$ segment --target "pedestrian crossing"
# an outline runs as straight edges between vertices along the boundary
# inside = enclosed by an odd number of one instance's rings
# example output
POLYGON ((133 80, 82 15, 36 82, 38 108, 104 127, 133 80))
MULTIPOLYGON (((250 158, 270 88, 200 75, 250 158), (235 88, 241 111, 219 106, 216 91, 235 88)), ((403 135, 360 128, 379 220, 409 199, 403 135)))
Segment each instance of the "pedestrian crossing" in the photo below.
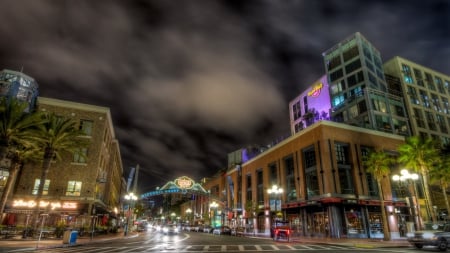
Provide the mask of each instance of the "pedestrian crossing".
POLYGON ((86 246, 70 247, 49 249, 36 251, 41 253, 48 252, 62 252, 69 253, 73 252, 94 253, 98 252, 107 253, 146 252, 189 252, 193 253, 198 252, 263 252, 286 251, 310 251, 314 250, 319 251, 347 250, 356 249, 355 247, 332 245, 302 244, 287 245, 279 244, 269 244, 249 245, 245 244, 237 245, 177 245, 173 244, 171 245, 165 244, 167 245, 158 244, 160 245, 151 245, 121 246, 117 247, 109 246, 85 245, 86 246))

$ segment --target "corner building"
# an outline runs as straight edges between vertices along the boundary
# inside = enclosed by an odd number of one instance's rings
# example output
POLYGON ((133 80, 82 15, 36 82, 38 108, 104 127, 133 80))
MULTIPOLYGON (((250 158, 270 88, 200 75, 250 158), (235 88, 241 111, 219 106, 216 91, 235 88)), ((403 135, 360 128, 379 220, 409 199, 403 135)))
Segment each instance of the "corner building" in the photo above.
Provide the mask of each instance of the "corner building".
MULTIPOLYGON (((44 187, 41 205, 41 213, 48 215, 45 226, 52 226, 63 223, 70 227, 78 229, 89 227, 94 223, 98 226, 105 226, 109 220, 112 226, 117 225, 120 208, 120 199, 123 192, 123 170, 118 140, 116 139, 109 108, 49 98, 38 97, 37 110, 51 112, 64 117, 73 119, 78 124, 79 128, 85 132, 86 136, 80 137, 89 139, 90 143, 87 149, 80 150, 85 156, 65 154, 60 161, 52 162, 44 187)), ((38 163, 25 163, 17 178, 12 197, 7 203, 6 210, 9 216, 13 215, 17 225, 23 226, 32 221, 36 196, 40 178, 42 173, 42 165, 38 163)))
MULTIPOLYGON (((384 230, 382 224, 379 195, 374 178, 368 174, 363 166, 364 157, 373 149, 382 149, 386 152, 394 154, 397 147, 404 142, 404 137, 396 135, 328 121, 320 121, 292 136, 270 149, 243 163, 239 166, 231 166, 227 173, 233 180, 242 181, 242 193, 236 187, 233 193, 229 195, 227 203, 231 206, 239 206, 238 199, 229 197, 241 193, 243 206, 242 215, 238 215, 234 218, 243 219, 246 227, 253 227, 256 232, 270 234, 271 219, 276 215, 281 216, 290 221, 298 235, 303 236, 342 238, 383 238, 384 230), (266 191, 276 184, 284 190, 280 195, 274 196, 266 191)), ((384 196, 388 210, 392 209, 396 206, 403 207, 407 205, 403 202, 393 202, 389 177, 382 182, 385 191, 384 196)), ((398 235, 398 228, 393 220, 389 221, 392 239, 398 235)))

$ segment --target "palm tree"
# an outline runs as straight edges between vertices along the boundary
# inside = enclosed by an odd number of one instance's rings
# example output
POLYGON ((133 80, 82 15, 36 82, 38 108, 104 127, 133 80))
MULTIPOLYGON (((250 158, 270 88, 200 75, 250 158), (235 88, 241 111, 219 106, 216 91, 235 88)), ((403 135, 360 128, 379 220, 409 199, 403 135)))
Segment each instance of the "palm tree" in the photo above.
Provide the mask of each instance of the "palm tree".
POLYGON ((390 235, 388 225, 384 200, 384 193, 382 185, 382 180, 390 174, 391 168, 390 166, 394 163, 394 159, 390 156, 381 150, 379 151, 374 151, 370 152, 367 158, 364 162, 364 165, 366 169, 366 172, 372 174, 375 179, 377 183, 378 188, 380 191, 379 195, 381 206, 381 213, 383 225, 384 236, 384 240, 390 240, 390 235))
POLYGON ((429 138, 423 139, 417 136, 413 136, 406 139, 406 142, 398 147, 399 156, 398 158, 398 162, 409 168, 413 169, 412 170, 421 174, 428 214, 431 215, 433 223, 437 222, 436 221, 436 216, 433 211, 432 213, 433 207, 429 186, 429 172, 434 165, 438 164, 440 159, 439 154, 439 150, 436 144, 433 140, 429 138))
POLYGON ((448 200, 447 191, 448 186, 449 188, 450 182, 450 151, 447 146, 446 148, 441 149, 441 162, 440 162, 434 167, 430 170, 429 174, 431 183, 438 183, 441 188, 443 195, 445 204, 446 204, 447 213, 450 213, 450 205, 448 200))
POLYGON ((52 113, 44 115, 45 123, 42 125, 31 134, 32 138, 41 148, 43 152, 42 172, 37 193, 36 215, 39 211, 39 204, 42 197, 45 183, 50 167, 52 161, 56 158, 56 160, 61 160, 61 156, 65 153, 73 154, 79 152, 80 149, 89 145, 85 138, 79 138, 84 135, 84 132, 76 127, 78 123, 70 119, 63 118, 52 113))
POLYGON ((25 110, 28 106, 28 103, 21 102, 14 98, 8 99, 4 96, 0 100, 0 160, 9 161, 9 175, 2 195, 0 201, 0 216, 3 212, 8 199, 13 185, 24 160, 32 157, 35 151, 33 143, 29 141, 30 129, 31 129, 43 123, 41 115, 35 112, 31 113, 26 113, 25 110))

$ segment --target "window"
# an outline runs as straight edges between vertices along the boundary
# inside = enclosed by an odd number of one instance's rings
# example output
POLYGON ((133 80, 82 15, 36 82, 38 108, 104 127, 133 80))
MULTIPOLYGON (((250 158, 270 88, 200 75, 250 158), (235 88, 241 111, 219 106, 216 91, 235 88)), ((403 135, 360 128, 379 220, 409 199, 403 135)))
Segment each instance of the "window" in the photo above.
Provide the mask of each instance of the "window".
POLYGON ((359 83, 364 81, 364 76, 362 71, 360 71, 355 74, 348 77, 347 80, 348 87, 351 87, 359 83))
POLYGON ((293 158, 294 157, 290 156, 286 158, 285 157, 284 162, 286 174, 286 185, 287 201, 292 201, 297 199, 297 196, 295 184, 294 162, 293 158))
POLYGON ((390 106, 391 110, 391 114, 392 112, 393 114, 398 116, 405 117, 404 107, 403 109, 403 107, 399 105, 391 104, 390 106))
MULTIPOLYGON (((40 179, 35 179, 35 182, 32 192, 33 195, 37 195, 38 193, 40 183, 40 179)), ((42 195, 48 195, 48 191, 50 183, 50 180, 46 179, 45 182, 43 190, 42 195)))
POLYGON ((387 112, 387 107, 385 101, 382 101, 374 98, 373 100, 372 98, 373 108, 377 111, 379 111, 385 113, 387 112))
POLYGON ((278 172, 277 167, 275 163, 269 164, 269 170, 270 176, 269 180, 270 186, 279 184, 278 183, 278 172))
POLYGON ((263 172, 260 168, 256 173, 257 185, 257 202, 259 206, 262 205, 264 205, 264 191, 263 176, 263 172))
POLYGON ((342 92, 343 88, 343 86, 341 82, 339 82, 330 86, 332 87, 330 88, 331 92, 332 95, 342 92))
POLYGON ((335 151, 338 168, 339 184, 340 182, 341 193, 346 194, 353 194, 354 192, 353 180, 351 163, 350 162, 350 153, 349 146, 348 144, 340 143, 335 143, 335 151))
POLYGON ((343 72, 342 69, 339 69, 329 74, 330 78, 330 81, 333 82, 342 77, 343 76, 343 72))
POLYGON ((402 64, 402 70, 404 77, 404 81, 407 83, 412 84, 413 82, 413 80, 411 70, 409 66, 404 64, 402 64))
POLYGON ((332 105, 333 107, 337 107, 344 103, 345 99, 345 96, 343 94, 339 94, 341 95, 335 96, 332 98, 332 105))
POLYGON ((300 101, 298 101, 292 105, 293 119, 296 120, 300 118, 302 116, 301 111, 300 101))
POLYGON ((422 90, 419 90, 420 97, 422 101, 423 106, 427 108, 430 108, 430 104, 428 96, 426 91, 422 90))
POLYGON ((83 131, 87 136, 92 136, 93 125, 93 121, 89 120, 81 120, 79 129, 83 131))
POLYGON ((247 201, 251 201, 252 199, 252 178, 250 174, 249 173, 246 177, 246 182, 247 186, 246 184, 247 190, 246 199, 247 201))
POLYGON ((361 63, 360 59, 357 59, 352 62, 346 65, 345 68, 346 74, 348 74, 360 68, 361 67, 361 63))
POLYGON ((66 195, 67 196, 80 196, 81 189, 82 183, 81 181, 69 181, 67 186, 66 195))
POLYGON ((343 58, 345 62, 346 62, 351 59, 359 55, 359 51, 357 46, 355 45, 353 46, 344 52, 343 53, 343 58))
POLYGON ((302 149, 303 157, 303 162, 305 169, 305 180, 307 191, 307 196, 311 196, 318 195, 320 194, 319 189, 319 184, 316 165, 316 162, 314 146, 312 146, 303 150, 302 149))
POLYGON ((73 154, 73 162, 76 163, 84 163, 85 165, 87 158, 87 148, 80 148, 78 151, 73 154))
POLYGON ((379 130, 389 132, 391 131, 391 125, 388 117, 379 115, 375 115, 376 125, 378 129, 379 130))
POLYGON ((332 70, 334 69, 341 64, 341 62, 340 55, 338 55, 334 57, 328 62, 328 70, 332 70))

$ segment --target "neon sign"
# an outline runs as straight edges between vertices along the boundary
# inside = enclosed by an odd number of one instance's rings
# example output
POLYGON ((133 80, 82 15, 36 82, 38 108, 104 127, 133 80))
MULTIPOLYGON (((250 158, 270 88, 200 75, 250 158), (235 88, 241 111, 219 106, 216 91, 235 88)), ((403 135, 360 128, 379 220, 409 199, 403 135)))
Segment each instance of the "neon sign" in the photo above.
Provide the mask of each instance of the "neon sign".
MULTIPOLYGON (((43 201, 43 200, 39 202, 39 207, 43 208, 50 207, 51 210, 60 209, 76 209, 77 207, 77 203, 75 202, 55 202, 43 201)), ((12 207, 20 207, 31 208, 36 207, 37 203, 33 200, 26 201, 22 200, 14 200, 13 203, 12 207)))
POLYGON ((178 178, 175 181, 176 186, 180 188, 181 189, 190 189, 194 185, 194 181, 191 179, 185 176, 178 178))
POLYGON ((316 85, 310 90, 312 91, 309 91, 307 95, 311 97, 318 97, 320 94, 323 87, 323 83, 320 83, 316 85))

